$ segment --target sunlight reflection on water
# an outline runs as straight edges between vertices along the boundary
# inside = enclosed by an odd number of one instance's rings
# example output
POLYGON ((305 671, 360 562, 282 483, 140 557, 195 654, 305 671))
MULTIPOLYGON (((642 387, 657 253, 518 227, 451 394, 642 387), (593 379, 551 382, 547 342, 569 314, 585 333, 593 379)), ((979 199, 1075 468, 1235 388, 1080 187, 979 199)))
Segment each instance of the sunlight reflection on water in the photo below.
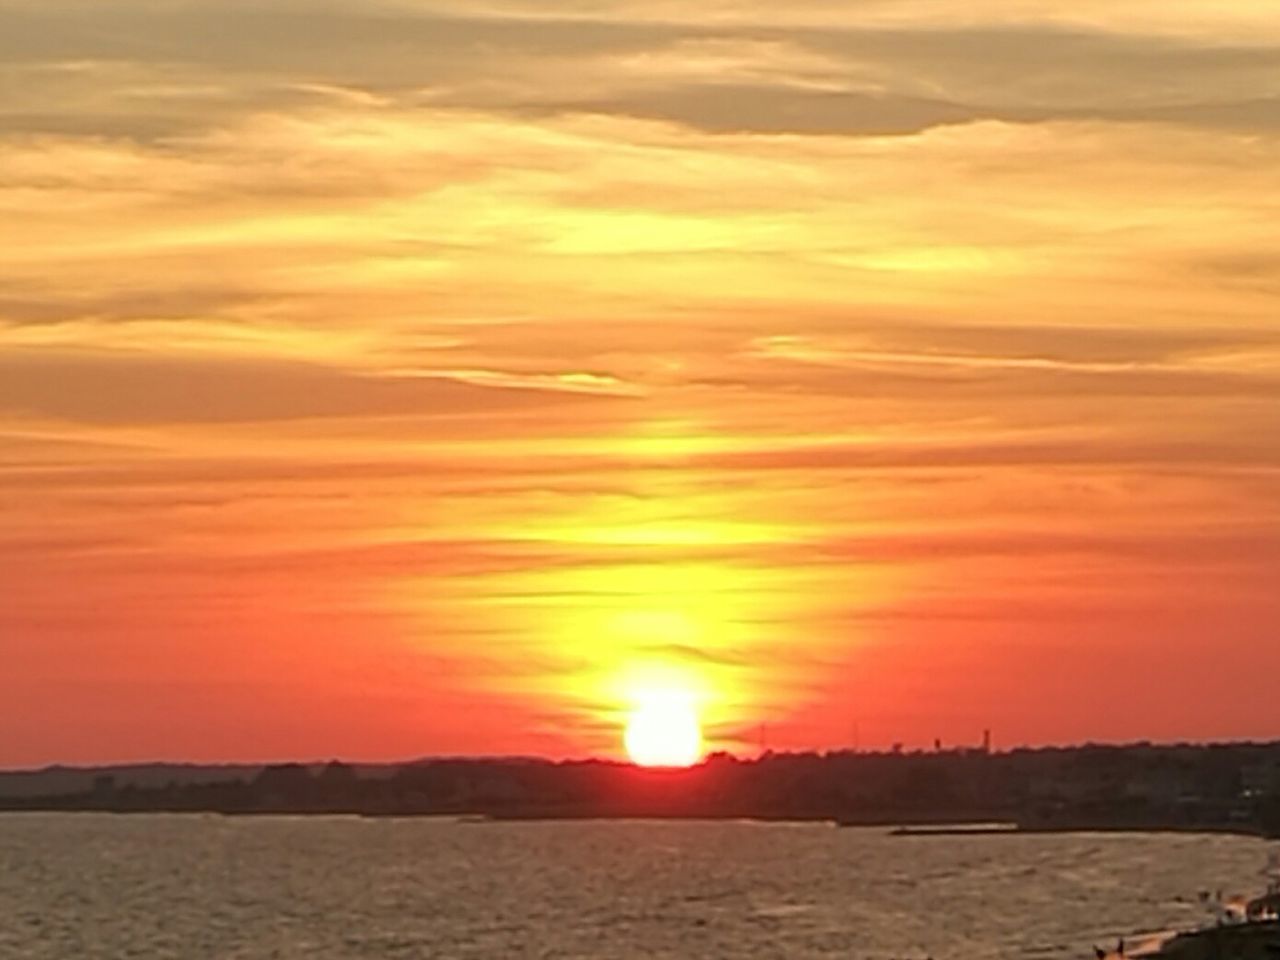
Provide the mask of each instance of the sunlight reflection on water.
POLYGON ((1090 944, 1143 930, 1195 924, 1203 918, 1195 896, 1202 887, 1254 891, 1267 848, 1259 841, 1235 837, 1118 835, 894 838, 884 831, 738 823, 463 823, 440 820, 59 815, 0 815, 0 956, 17 960, 80 958, 508 958, 827 958, 971 960, 1002 957, 1061 958, 1091 956, 1090 944))

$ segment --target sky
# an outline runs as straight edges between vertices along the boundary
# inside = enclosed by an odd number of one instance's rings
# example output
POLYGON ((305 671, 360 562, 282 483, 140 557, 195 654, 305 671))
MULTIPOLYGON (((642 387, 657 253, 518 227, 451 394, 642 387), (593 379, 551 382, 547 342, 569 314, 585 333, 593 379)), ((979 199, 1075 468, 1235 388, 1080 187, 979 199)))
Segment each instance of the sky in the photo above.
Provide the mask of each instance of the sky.
POLYGON ((792 0, 272 0, 0 0, 0 766, 152 760, 391 759, 440 754, 620 756, 625 716, 646 690, 675 691, 697 704, 709 750, 820 749, 977 742, 991 728, 996 744, 1280 737, 1280 247, 1280 19, 1271 0, 792 0))

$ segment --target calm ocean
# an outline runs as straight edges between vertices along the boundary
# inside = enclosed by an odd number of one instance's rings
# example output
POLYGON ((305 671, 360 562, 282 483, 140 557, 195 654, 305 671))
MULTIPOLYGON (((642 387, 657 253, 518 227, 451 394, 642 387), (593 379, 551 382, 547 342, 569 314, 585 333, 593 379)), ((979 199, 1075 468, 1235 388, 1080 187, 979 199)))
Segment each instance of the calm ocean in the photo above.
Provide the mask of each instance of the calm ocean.
POLYGON ((0 815, 0 956, 3 960, 320 958, 699 958, 819 958, 977 960, 984 958, 1085 958, 1093 941, 1112 942, 1120 933, 1199 923, 1198 889, 1255 891, 1267 849, 1262 842, 1236 837, 1114 835, 894 838, 884 831, 738 823, 488 823, 340 818, 231 819, 213 816, 0 815))

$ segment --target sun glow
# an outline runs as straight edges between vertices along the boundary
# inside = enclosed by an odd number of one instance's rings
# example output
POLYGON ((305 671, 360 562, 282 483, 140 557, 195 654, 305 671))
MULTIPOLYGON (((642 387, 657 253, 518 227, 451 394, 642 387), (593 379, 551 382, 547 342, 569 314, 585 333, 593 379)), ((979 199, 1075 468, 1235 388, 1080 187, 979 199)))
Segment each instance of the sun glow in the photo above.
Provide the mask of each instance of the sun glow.
POLYGON ((625 745, 631 760, 639 766, 652 767, 688 767, 697 762, 702 755, 703 741, 700 718, 692 698, 680 691, 664 690, 649 692, 640 697, 628 718, 625 734, 625 745))

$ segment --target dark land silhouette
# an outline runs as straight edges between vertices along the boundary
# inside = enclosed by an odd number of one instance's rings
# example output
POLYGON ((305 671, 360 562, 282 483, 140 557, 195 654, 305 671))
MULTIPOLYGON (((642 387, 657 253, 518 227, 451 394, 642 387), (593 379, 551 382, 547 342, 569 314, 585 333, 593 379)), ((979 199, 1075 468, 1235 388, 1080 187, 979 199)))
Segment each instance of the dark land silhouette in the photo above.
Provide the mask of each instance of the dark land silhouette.
POLYGON ((1280 837, 1280 742, 1207 745, 1137 745, 1031 749, 995 753, 982 749, 918 752, 771 753, 746 761, 721 752, 686 770, 658 770, 599 760, 559 762, 520 758, 428 759, 393 765, 305 764, 223 767, 165 765, 88 769, 52 768, 43 771, 0 774, 0 809, 12 811, 211 812, 226 814, 353 814, 373 816, 457 815, 508 819, 632 818, 741 818, 832 821, 852 825, 1003 823, 1034 830, 1177 830, 1228 831, 1280 837))

